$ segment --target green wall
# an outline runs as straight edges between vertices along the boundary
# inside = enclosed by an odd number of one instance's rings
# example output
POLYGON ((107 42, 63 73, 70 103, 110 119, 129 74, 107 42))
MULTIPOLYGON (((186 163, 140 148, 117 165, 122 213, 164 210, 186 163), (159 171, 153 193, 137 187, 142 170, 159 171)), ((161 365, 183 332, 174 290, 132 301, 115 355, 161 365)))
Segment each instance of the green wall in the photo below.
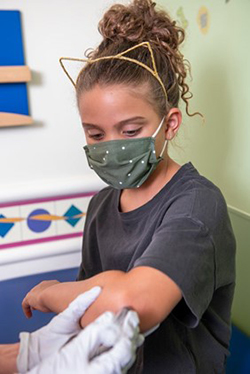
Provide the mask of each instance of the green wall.
MULTIPOLYGON (((176 140, 170 148, 171 155, 181 163, 191 160, 201 173, 214 182, 222 191, 230 208, 230 214, 237 241, 237 283, 233 309, 233 320, 241 329, 250 334, 250 217, 250 47, 250 0, 192 0, 158 0, 157 4, 168 10, 170 14, 186 31, 186 40, 183 45, 182 52, 191 63, 193 80, 188 80, 194 97, 191 101, 191 110, 201 112, 206 118, 205 124, 198 116, 190 118, 184 115, 182 128, 176 140)), ((180 108, 185 111, 184 104, 180 108)))
POLYGON ((250 271, 249 267, 250 261, 250 254, 249 256, 250 248, 250 219, 238 213, 230 212, 230 215, 232 222, 237 241, 237 257, 236 268, 237 278, 236 289, 233 306, 233 321, 235 324, 249 335, 250 335, 250 302, 249 298, 250 292, 250 271))

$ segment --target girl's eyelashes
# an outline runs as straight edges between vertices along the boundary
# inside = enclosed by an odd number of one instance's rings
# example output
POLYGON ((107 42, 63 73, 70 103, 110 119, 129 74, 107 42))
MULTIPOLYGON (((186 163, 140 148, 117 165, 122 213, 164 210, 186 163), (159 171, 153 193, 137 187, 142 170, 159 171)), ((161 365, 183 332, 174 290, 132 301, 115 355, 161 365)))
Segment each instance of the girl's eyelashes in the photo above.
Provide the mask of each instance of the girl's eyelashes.
MULTIPOLYGON (((138 135, 141 132, 142 128, 143 127, 139 127, 139 128, 132 129, 122 130, 121 135, 127 137, 134 137, 138 135)), ((90 131, 86 133, 89 139, 92 139, 96 141, 100 141, 104 139, 105 136, 103 132, 94 132, 90 131)))
POLYGON ((101 140, 103 138, 104 134, 103 133, 99 133, 91 134, 88 133, 88 137, 95 140, 101 140))
POLYGON ((122 134, 128 137, 133 137, 139 134, 142 128, 141 127, 139 128, 126 130, 122 131, 122 134))

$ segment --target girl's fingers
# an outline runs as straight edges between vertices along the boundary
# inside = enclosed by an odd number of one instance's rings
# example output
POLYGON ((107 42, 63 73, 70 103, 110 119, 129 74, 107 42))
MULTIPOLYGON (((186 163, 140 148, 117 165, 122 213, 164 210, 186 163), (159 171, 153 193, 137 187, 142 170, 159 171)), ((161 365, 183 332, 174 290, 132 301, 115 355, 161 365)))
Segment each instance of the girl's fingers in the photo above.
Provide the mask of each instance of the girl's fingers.
POLYGON ((26 299, 27 298, 25 298, 22 303, 22 306, 23 312, 27 318, 31 318, 32 316, 32 310, 29 304, 26 299))

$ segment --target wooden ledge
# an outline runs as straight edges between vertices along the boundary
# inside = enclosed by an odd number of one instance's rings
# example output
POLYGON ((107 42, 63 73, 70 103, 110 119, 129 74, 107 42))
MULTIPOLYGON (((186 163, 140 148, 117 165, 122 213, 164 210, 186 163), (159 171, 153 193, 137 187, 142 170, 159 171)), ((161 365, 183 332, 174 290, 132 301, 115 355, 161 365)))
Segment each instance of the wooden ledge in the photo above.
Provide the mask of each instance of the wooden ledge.
POLYGON ((12 113, 0 112, 0 127, 6 127, 17 126, 30 125, 34 122, 33 121, 32 117, 26 115, 16 114, 12 113))
POLYGON ((31 72, 28 66, 0 66, 0 83, 10 83, 27 82, 31 80, 31 72))

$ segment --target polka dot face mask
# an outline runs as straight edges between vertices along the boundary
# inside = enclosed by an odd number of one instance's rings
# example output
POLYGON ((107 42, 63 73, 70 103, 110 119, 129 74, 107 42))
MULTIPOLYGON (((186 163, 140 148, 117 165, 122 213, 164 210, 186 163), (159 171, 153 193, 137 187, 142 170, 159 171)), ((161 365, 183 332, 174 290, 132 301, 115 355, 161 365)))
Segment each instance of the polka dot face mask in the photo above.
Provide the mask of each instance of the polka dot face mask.
POLYGON ((164 117, 161 122, 156 131, 151 137, 113 140, 84 146, 85 151, 90 168, 94 170, 103 181, 109 185, 117 189, 138 188, 144 183, 162 159, 163 154, 167 144, 167 140, 166 139, 162 151, 158 158, 156 158, 155 149, 155 139, 164 121, 165 117, 164 117))

